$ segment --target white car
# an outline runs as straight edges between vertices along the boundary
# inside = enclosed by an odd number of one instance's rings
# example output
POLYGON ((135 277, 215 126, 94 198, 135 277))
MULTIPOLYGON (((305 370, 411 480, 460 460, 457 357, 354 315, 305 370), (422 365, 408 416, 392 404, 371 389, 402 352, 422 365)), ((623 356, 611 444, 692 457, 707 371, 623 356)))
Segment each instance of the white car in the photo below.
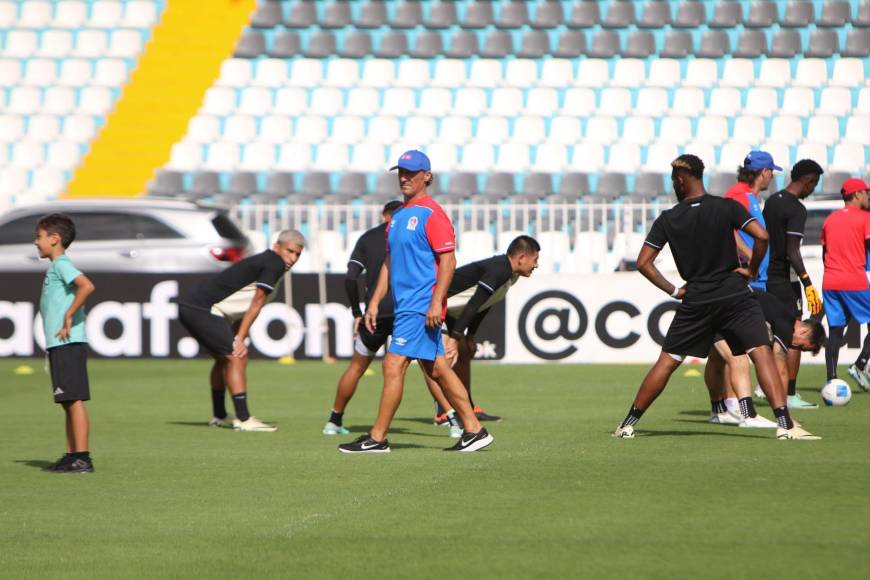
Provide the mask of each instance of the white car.
POLYGON ((253 249, 248 238, 230 218, 225 210, 181 201, 148 199, 102 200, 59 201, 17 208, 0 217, 0 271, 44 271, 47 265, 39 258, 34 244, 36 224, 42 216, 52 213, 63 213, 71 217, 76 226, 76 238, 67 253, 81 271, 89 272, 181 273, 218 271, 252 253, 253 249))

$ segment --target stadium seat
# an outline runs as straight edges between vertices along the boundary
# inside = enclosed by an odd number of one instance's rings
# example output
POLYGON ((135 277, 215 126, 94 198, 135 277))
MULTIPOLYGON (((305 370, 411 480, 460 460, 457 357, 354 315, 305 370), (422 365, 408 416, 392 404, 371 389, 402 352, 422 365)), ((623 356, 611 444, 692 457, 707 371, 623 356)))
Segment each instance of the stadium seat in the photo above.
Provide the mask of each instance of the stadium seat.
POLYGON ((777 93, 775 89, 767 88, 753 88, 748 91, 746 103, 743 113, 749 115, 755 115, 761 117, 769 117, 777 114, 778 110, 777 93))
POLYGON ((446 56, 453 59, 464 59, 469 58, 479 53, 479 48, 478 37, 474 32, 466 30, 457 30, 451 37, 448 47, 445 52, 446 56))
MULTIPOLYGON (((350 58, 357 59, 373 53, 373 48, 371 36, 366 31, 353 31, 346 35, 343 47, 337 53, 344 58, 350 58)), ((399 56, 405 51, 401 49, 392 56, 399 56)))
POLYGON ((504 84, 506 86, 527 89, 529 89, 537 83, 538 70, 537 72, 537 62, 520 58, 508 61, 505 69, 504 84))
MULTIPOLYGON (((455 2, 450 1, 440 1, 432 3, 428 17, 425 22, 425 27, 429 29, 447 29, 455 25, 458 21, 455 2)), ((399 10, 403 9, 406 4, 417 4, 412 2, 406 2, 398 7, 399 10)))
POLYGON ((648 145, 655 139, 655 125, 652 119, 641 117, 629 117, 625 119, 622 132, 622 141, 639 145, 648 145))
POLYGON ((119 59, 101 59, 96 62, 92 83, 98 86, 119 87, 125 83, 127 79, 127 67, 124 61, 119 59))
MULTIPOLYGON (((559 174, 565 169, 568 164, 568 152, 564 144, 547 142, 537 147, 535 158, 531 168, 532 171, 551 174, 559 174)), ((603 164, 603 152, 600 155, 603 164)), ((599 162, 598 166, 602 165, 599 162)))
MULTIPOLYGON (((504 117, 487 116, 479 118, 476 125, 476 129, 472 138, 474 141, 494 145, 499 145, 509 140, 509 126, 508 119, 504 117)), ((533 120, 540 122, 540 133, 543 135, 544 130, 543 125, 543 120, 534 116, 533 120)), ((528 119, 525 119, 524 125, 528 125, 528 119)), ((522 119, 517 119, 515 125, 521 121, 522 119)))
MULTIPOLYGON (((645 172, 657 175, 666 170, 670 167, 670 163, 680 154, 676 144, 662 142, 658 142, 648 147, 647 152, 647 158, 643 168, 645 172)), ((645 184, 640 181, 643 174, 639 175, 635 184, 634 193, 652 198, 652 192, 649 188, 649 181, 645 184)), ((653 178, 646 178, 649 180, 653 178)))
MULTIPOLYGON (((607 59, 616 56, 620 51, 620 45, 619 36, 617 32, 609 30, 603 30, 594 34, 591 44, 586 51, 587 56, 591 58, 596 58, 607 59)), ((612 6, 617 6, 617 3, 612 6)))
POLYGON ((863 144, 867 142, 867 136, 870 135, 870 116, 862 115, 856 115, 847 120, 845 133, 843 136, 843 143, 850 142, 858 144, 863 144))
POLYGON ((783 58, 791 58, 802 52, 802 44, 799 32, 792 30, 780 30, 774 36, 770 48, 767 52, 768 57, 783 58))
MULTIPOLYGON (((798 61, 793 85, 803 87, 812 87, 814 88, 823 86, 827 83, 828 75, 827 65, 824 59, 802 59, 798 61)), ((834 72, 836 72, 837 65, 835 65, 834 72)))
POLYGON ((752 85, 755 79, 753 61, 747 58, 733 58, 726 61, 724 66, 720 83, 721 86, 726 86, 742 88, 746 88, 752 85))
POLYGON ((544 173, 529 173, 524 177, 521 191, 527 195, 534 195, 543 198, 553 193, 554 189, 551 175, 544 173))
POLYGON ((816 30, 811 34, 808 46, 804 54, 808 57, 823 58, 828 58, 839 52, 839 40, 836 32, 832 30, 816 30))
POLYGON ((551 123, 548 136, 548 142, 563 145, 573 145, 581 141, 582 135, 581 123, 578 118, 570 116, 555 117, 551 123))
POLYGON ((758 1, 750 3, 748 17, 744 20, 744 25, 748 28, 767 28, 777 23, 778 19, 777 8, 775 2, 769 1, 758 1))
POLYGON ((394 76, 394 63, 390 60, 379 58, 366 60, 363 65, 361 80, 361 84, 366 87, 384 89, 393 85, 395 81, 394 76))
POLYGON ((841 1, 830 1, 822 4, 820 16, 816 22, 817 26, 824 27, 842 27, 851 21, 851 10, 849 2, 841 1))
POLYGON ((256 116, 262 116, 269 113, 272 109, 272 94, 270 90, 264 88, 254 87, 249 87, 242 90, 237 110, 238 113, 256 116))
POLYGON ((817 113, 831 115, 837 117, 845 116, 851 110, 852 102, 851 95, 849 89, 838 87, 829 87, 822 90, 817 111, 817 113))
POLYGON ((72 51, 73 41, 73 37, 71 32, 64 30, 45 30, 42 35, 39 52, 39 56, 58 58, 66 57, 72 51))
POLYGON ((857 14, 852 21, 853 26, 866 28, 870 26, 870 3, 866 0, 862 0, 858 6, 857 14))
POLYGON ((251 142, 243 146, 241 158, 237 168, 245 171, 254 172, 261 172, 271 170, 276 162, 276 149, 274 144, 263 142, 251 142))
MULTIPOLYGON (((382 36, 378 49, 373 53, 379 58, 397 58, 409 52, 407 37, 403 31, 390 31, 382 36)), ((439 45, 437 49, 425 56, 417 51, 410 54, 415 57, 430 58, 435 56, 441 52, 440 45, 440 37, 436 36, 439 40, 439 45)), ((418 34, 417 39, 417 48, 421 47, 420 37, 418 34)), ((344 56, 348 56, 347 51, 344 56)))
POLYGON ((521 58, 540 58, 550 53, 550 46, 549 37, 545 31, 533 30, 524 34, 522 40, 521 49, 517 52, 517 56, 521 58))
POLYGON ((726 117, 712 116, 705 116, 698 119, 696 136, 695 137, 696 142, 706 143, 716 146, 723 145, 729 138, 728 120, 726 117))
POLYGON ((240 149, 238 145, 234 143, 220 141, 207 146, 205 159, 203 163, 203 167, 208 170, 215 171, 228 171, 237 167, 240 161, 240 149))
POLYGON ((494 88, 500 84, 502 79, 502 61, 494 58, 486 58, 476 60, 471 63, 471 67, 466 85, 471 87, 494 88))
POLYGON ((561 3, 557 2, 545 2, 537 5, 534 19, 530 24, 532 28, 539 29, 545 29, 556 28, 564 22, 564 14, 561 3))
POLYGON ((311 146, 307 144, 298 142, 292 143, 285 143, 280 146, 277 162, 275 168, 281 171, 288 172, 296 172, 303 171, 309 168, 311 164, 311 146))
POLYGON ((107 0, 92 3, 90 13, 91 15, 87 25, 92 28, 100 28, 111 29, 116 28, 121 24, 123 3, 107 0))
POLYGON ((834 147, 833 155, 831 163, 831 169, 854 173, 858 173, 866 170, 868 163, 863 144, 849 142, 839 144, 834 147))
POLYGON ((436 62, 431 85, 435 87, 454 88, 458 88, 464 85, 467 79, 464 60, 452 59, 443 59, 436 62))
POLYGON ((688 32, 680 30, 676 30, 668 33, 664 40, 664 44, 658 55, 663 58, 670 58, 679 59, 688 57, 694 53, 694 46, 691 34, 688 32))
MULTIPOLYGON (((591 142, 583 142, 574 146, 572 155, 570 161, 565 168, 569 169, 573 172, 587 173, 596 173, 604 167, 604 148, 599 143, 591 142)), ((540 156, 540 147, 538 153, 540 156)))
POLYGON ((83 1, 61 1, 56 4, 54 16, 50 24, 52 28, 80 29, 85 26, 87 19, 88 5, 83 1))
POLYGON ((741 93, 739 89, 727 87, 720 87, 712 90, 710 94, 710 101, 708 111, 711 115, 730 117, 736 116, 742 108, 741 97, 741 93))
POLYGON ((291 30, 289 31, 278 31, 275 35, 272 45, 268 50, 267 54, 270 58, 285 59, 291 58, 301 53, 301 41, 298 33, 291 30))
POLYGON ((813 89, 797 87, 790 87, 784 91, 781 111, 783 114, 801 117, 806 117, 815 109, 814 101, 813 89))
POLYGON ((807 139, 816 143, 820 143, 829 146, 833 145, 841 139, 840 130, 838 120, 834 117, 822 115, 810 117, 807 132, 807 139))
MULTIPOLYGON (((706 88, 710 88, 718 82, 717 62, 712 59, 695 59, 690 61, 687 66, 684 82, 684 86, 706 88)), ((723 78, 723 83, 728 79, 723 78)), ((727 61, 728 64, 733 61, 727 61)))
POLYGON ((699 48, 695 53, 695 56, 701 58, 720 58, 731 52, 730 42, 726 32, 718 30, 710 30, 703 35, 699 48))
POLYGON ((691 139, 692 131, 692 124, 690 118, 679 116, 670 116, 662 118, 659 131, 659 143, 679 145, 683 145, 691 139))
POLYGON ((791 70, 789 61, 781 58, 767 58, 761 64, 761 66, 756 84, 762 87, 766 87, 783 88, 789 85, 791 81, 791 70))
POLYGON ((700 88, 685 87, 676 90, 674 93, 672 110, 679 111, 682 115, 694 117, 698 115, 705 110, 704 93, 700 88))
POLYGON ((282 6, 279 2, 266 2, 260 4, 252 16, 250 23, 252 27, 268 29, 282 24, 284 17, 282 6))
POLYGON ((568 86, 574 77, 571 60, 564 58, 545 59, 542 65, 539 85, 543 87, 558 88, 563 88, 568 86))
POLYGON ((340 89, 328 88, 318 88, 312 91, 308 111, 311 114, 327 117, 334 116, 340 113, 343 109, 343 94, 340 89))
POLYGON ((658 118, 666 114, 669 109, 668 99, 668 95, 665 90, 657 88, 642 88, 638 93, 636 106, 633 111, 636 115, 658 118))
POLYGON ((621 55, 626 58, 646 58, 656 53, 656 46, 655 39, 652 33, 647 31, 634 31, 628 35, 625 46, 621 51, 621 55))
POLYGON ((791 116, 777 116, 772 119, 770 134, 770 141, 781 143, 788 146, 793 146, 798 144, 803 138, 802 122, 799 118, 791 116))
POLYGON ((791 28, 801 28, 806 27, 814 22, 814 8, 812 2, 804 1, 791 1, 786 5, 784 16, 780 21, 780 26, 791 28))
POLYGON ((557 58, 576 58, 587 52, 587 47, 585 35, 581 31, 568 30, 561 33, 559 36, 556 48, 553 52, 553 56, 557 58))
POLYGON ((623 58, 616 61, 612 81, 612 86, 631 88, 637 88, 643 85, 646 75, 644 61, 637 58, 623 58))
POLYGON ((245 86, 252 81, 252 68, 249 60, 231 58, 224 61, 221 66, 220 76, 217 85, 238 88, 245 86))
POLYGON ((342 116, 333 119, 330 134, 332 140, 349 145, 355 144, 362 141, 365 132, 363 119, 359 117, 354 117, 342 116))
POLYGON ((654 1, 646 3, 643 7, 643 11, 636 23, 638 28, 644 28, 657 29, 666 27, 671 21, 671 12, 670 3, 665 1, 654 1))
POLYGON ((323 86, 348 89, 358 84, 359 74, 359 63, 357 59, 349 58, 337 58, 329 61, 327 68, 327 73, 323 81, 323 86))
POLYGON ((870 30, 862 29, 857 29, 848 32, 845 48, 841 51, 841 56, 846 57, 865 58, 870 57, 870 30))
POLYGON ((336 40, 335 36, 331 31, 325 30, 315 31, 309 38, 308 45, 303 54, 309 58, 325 58, 336 53, 336 40))
POLYGON ((599 89, 607 85, 610 79, 610 72, 607 60, 590 58, 580 61, 574 84, 577 86, 587 87, 599 89))
POLYGON ((731 138, 739 142, 748 144, 753 147, 760 145, 765 140, 765 120, 761 117, 745 115, 739 117, 735 120, 731 138))
POLYGON ((504 3, 500 5, 500 12, 494 24, 499 28, 514 29, 519 29, 528 23, 528 14, 526 2, 512 2, 508 3, 504 3))

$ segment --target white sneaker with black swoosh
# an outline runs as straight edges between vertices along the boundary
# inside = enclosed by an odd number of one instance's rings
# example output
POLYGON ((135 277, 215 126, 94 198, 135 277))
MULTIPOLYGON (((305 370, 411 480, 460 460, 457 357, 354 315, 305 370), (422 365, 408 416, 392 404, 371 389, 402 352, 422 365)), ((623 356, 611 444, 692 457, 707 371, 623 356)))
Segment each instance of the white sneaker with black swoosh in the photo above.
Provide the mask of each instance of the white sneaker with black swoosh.
POLYGON ((339 451, 343 453, 391 453, 388 440, 380 442, 374 439, 367 433, 348 443, 342 444, 338 446, 339 451))
POLYGON ((480 432, 464 432, 457 443, 452 447, 445 449, 445 451, 472 452, 480 450, 488 446, 493 442, 494 438, 489 434, 485 428, 481 428, 480 432))

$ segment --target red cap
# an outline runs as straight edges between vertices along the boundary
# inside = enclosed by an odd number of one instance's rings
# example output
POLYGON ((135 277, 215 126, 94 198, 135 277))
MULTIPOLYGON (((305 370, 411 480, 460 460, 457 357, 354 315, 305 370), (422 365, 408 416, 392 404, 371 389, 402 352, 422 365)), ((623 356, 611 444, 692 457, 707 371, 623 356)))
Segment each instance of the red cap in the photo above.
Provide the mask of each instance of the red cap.
POLYGON ((850 178, 845 181, 842 186, 841 191, 841 195, 846 195, 853 194, 859 191, 866 191, 870 190, 870 186, 863 180, 858 178, 850 178))

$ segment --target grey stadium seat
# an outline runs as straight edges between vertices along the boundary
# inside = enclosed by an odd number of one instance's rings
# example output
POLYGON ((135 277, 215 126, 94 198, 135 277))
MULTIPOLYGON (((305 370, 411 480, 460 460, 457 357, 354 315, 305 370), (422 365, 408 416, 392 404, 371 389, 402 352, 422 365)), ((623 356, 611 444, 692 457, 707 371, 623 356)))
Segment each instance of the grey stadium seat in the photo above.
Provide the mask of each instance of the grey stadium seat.
POLYGON ((218 173, 209 171, 199 171, 194 175, 193 182, 191 189, 191 193, 197 196, 202 196, 215 194, 220 191, 219 175, 218 173))
POLYGON ((824 2, 820 16, 817 22, 817 26, 826 27, 842 27, 851 21, 851 10, 849 2, 837 1, 839 2, 824 2))
POLYGON ((659 55, 666 58, 683 58, 692 54, 694 49, 691 33, 684 31, 671 31, 665 38, 664 45, 659 55))
POLYGON ((330 174, 323 172, 312 171, 304 174, 300 192, 304 195, 311 195, 322 196, 331 194, 331 187, 330 174))
POLYGON ((600 20, 600 14, 598 2, 583 1, 579 1, 574 4, 569 18, 566 24, 569 28, 591 28, 599 24, 600 20))
POLYGON ((667 193, 664 176, 662 173, 644 172, 637 175, 634 188, 634 195, 647 199, 651 199, 667 193))
POLYGON ((442 1, 434 3, 431 7, 428 20, 425 23, 426 28, 433 29, 447 29, 457 23, 457 16, 455 3, 451 1, 442 1))
POLYGON ((853 20, 853 25, 857 27, 870 27, 870 1, 866 0, 859 5, 856 17, 853 20))
POLYGON ((522 187, 522 193, 529 195, 546 196, 554 192, 553 183, 550 174, 544 173, 530 173, 525 176, 522 187))
POLYGON ((298 32, 294 31, 280 31, 275 36, 272 47, 268 50, 268 55, 273 58, 289 58, 301 53, 301 42, 298 32))
POLYGON ((733 56, 743 58, 755 58, 764 55, 767 51, 766 37, 763 31, 755 30, 744 30, 738 39, 737 44, 733 52, 733 56))
POLYGON ((420 24, 422 20, 422 10, 419 2, 402 2, 396 6, 395 12, 391 24, 393 28, 409 29, 414 28, 420 24))
POLYGON ((708 22, 708 26, 712 28, 734 28, 743 22, 743 16, 742 7, 739 2, 726 1, 717 3, 714 8, 712 19, 708 22))
POLYGON ((236 46, 233 56, 237 58, 256 58, 266 52, 265 41, 262 32, 254 30, 248 30, 243 33, 236 46))
POLYGON ((617 2, 609 2, 606 15, 600 22, 601 26, 605 28, 625 28, 631 26, 635 21, 635 11, 634 2, 623 1, 617 2))
POLYGON ((433 31, 423 31, 416 34, 415 44, 414 48, 410 51, 410 56, 417 58, 433 58, 443 52, 442 38, 440 33, 433 31))
POLYGON ((379 175, 377 179, 374 193, 378 195, 391 196, 395 197, 401 196, 401 191, 398 184, 397 175, 395 172, 386 172, 379 175))
POLYGON ((295 191, 295 185, 294 174, 287 172, 273 172, 267 176, 265 188, 263 193, 265 194, 278 196, 283 195, 287 195, 295 191))
POLYGON ((492 2, 484 0, 473 2, 466 4, 466 11, 464 20, 460 24, 463 28, 476 29, 485 28, 493 23, 493 11, 492 2))
POLYGON ((627 192, 627 183, 626 176, 621 173, 617 173, 605 172, 600 175, 598 181, 594 195, 599 198, 614 199, 621 196, 627 192))
POLYGON ((496 21, 497 28, 514 29, 520 28, 528 23, 528 14, 526 6, 527 2, 507 2, 501 4, 501 10, 498 18, 496 21))
POLYGON ((454 58, 467 58, 478 54, 478 44, 477 35, 471 31, 461 30, 454 33, 450 41, 450 45, 446 51, 446 56, 454 58))
POLYGON ((814 21, 814 7, 812 2, 802 1, 794 1, 787 4, 783 18, 780 21, 780 27, 801 28, 806 27, 814 21))
POLYGON ((852 177, 851 173, 845 172, 826 172, 822 177, 822 183, 821 192, 825 194, 839 194, 844 181, 852 177))
POLYGON ((451 194, 461 194, 467 196, 479 194, 477 175, 473 173, 461 172, 457 172, 450 175, 447 189, 444 193, 451 194))
POLYGON ((346 195, 357 196, 365 194, 368 190, 366 173, 348 172, 342 174, 339 181, 338 188, 336 193, 346 195))
POLYGON ((290 11, 287 19, 284 25, 290 28, 297 28, 301 29, 308 28, 314 25, 317 19, 317 15, 315 2, 295 2, 290 4, 290 11))
POLYGON ((386 24, 387 18, 386 4, 382 1, 368 1, 361 6, 359 16, 354 22, 355 27, 363 29, 369 29, 378 28, 386 24))
POLYGON ((531 28, 542 29, 546 29, 555 28, 561 25, 564 19, 564 13, 561 2, 553 1, 538 3, 534 20, 531 24, 531 28))
POLYGON ((346 35, 344 47, 339 52, 340 56, 350 58, 360 58, 372 53, 372 41, 369 32, 358 30, 350 32, 346 35))
POLYGON ((407 38, 404 32, 397 30, 392 30, 384 34, 381 38, 380 46, 374 54, 380 58, 396 58, 408 52, 407 38))
POLYGON ((609 58, 618 54, 620 50, 619 36, 617 32, 610 30, 601 30, 593 37, 591 45, 587 50, 587 56, 594 58, 609 58))
POLYGON ((563 58, 573 58, 578 57, 586 51, 586 39, 584 33, 580 31, 567 30, 560 34, 558 44, 552 56, 563 58))
POLYGON ((349 25, 352 19, 351 14, 350 3, 341 0, 326 3, 324 15, 319 23, 322 28, 342 28, 349 25))
POLYGON ((777 8, 775 2, 766 1, 762 2, 751 2, 748 16, 744 23, 745 26, 751 28, 764 28, 769 27, 778 22, 777 8))
POLYGON ((255 173, 242 171, 233 173, 230 177, 230 181, 224 193, 236 197, 242 197, 255 194, 258 190, 257 183, 257 178, 255 173))
POLYGON ((155 177, 148 185, 148 195, 174 195, 183 192, 183 177, 181 172, 164 169, 158 169, 155 173, 155 177))
POLYGON ((830 57, 839 52, 839 39, 836 31, 832 30, 817 30, 810 36, 809 44, 805 52, 805 56, 809 57, 826 58, 830 57))
POLYGON ((623 57, 630 58, 645 58, 656 53, 655 39, 652 32, 640 30, 642 31, 634 31, 629 34, 627 38, 625 47, 621 53, 623 57))
POLYGON ((702 37, 699 49, 696 51, 695 56, 703 58, 720 58, 730 53, 730 41, 727 32, 720 30, 709 30, 702 37))
POLYGON ((645 4, 643 10, 642 16, 638 20, 636 25, 640 28, 662 28, 671 23, 671 14, 670 3, 666 1, 653 1, 645 4))
POLYGON ((589 176, 585 173, 573 172, 563 173, 558 190, 558 194, 562 196, 571 195, 584 195, 590 193, 589 176))
POLYGON ((308 49, 304 52, 305 56, 313 58, 323 58, 331 55, 336 52, 336 40, 334 34, 329 31, 319 31, 312 34, 309 39, 308 49))
POLYGON ((480 52, 480 56, 488 58, 503 58, 513 52, 512 36, 509 32, 502 30, 494 30, 487 35, 483 49, 480 52))
POLYGON ((799 32, 792 30, 780 30, 774 35, 771 47, 768 52, 768 56, 779 58, 791 58, 802 52, 801 38, 799 32))
POLYGON ((870 30, 864 29, 853 29, 848 33, 845 47, 840 54, 845 57, 852 57, 865 58, 870 56, 870 30))
POLYGON ((284 18, 282 7, 280 2, 273 0, 260 4, 251 18, 251 26, 255 28, 272 28, 279 25, 283 22, 284 18))
POLYGON ((506 196, 516 193, 516 186, 513 174, 504 172, 494 172, 487 175, 483 192, 485 194, 499 194, 506 196))
POLYGON ((736 183, 736 166, 734 173, 714 173, 710 175, 707 191, 713 195, 721 196, 736 183))
POLYGON ((676 15, 673 21, 674 28, 696 28, 701 26, 706 23, 706 11, 704 2, 696 2, 683 2, 678 6, 676 15))
POLYGON ((545 31, 537 30, 531 30, 524 34, 522 42, 522 47, 517 54, 518 57, 529 58, 538 58, 546 55, 550 53, 549 36, 545 31))

